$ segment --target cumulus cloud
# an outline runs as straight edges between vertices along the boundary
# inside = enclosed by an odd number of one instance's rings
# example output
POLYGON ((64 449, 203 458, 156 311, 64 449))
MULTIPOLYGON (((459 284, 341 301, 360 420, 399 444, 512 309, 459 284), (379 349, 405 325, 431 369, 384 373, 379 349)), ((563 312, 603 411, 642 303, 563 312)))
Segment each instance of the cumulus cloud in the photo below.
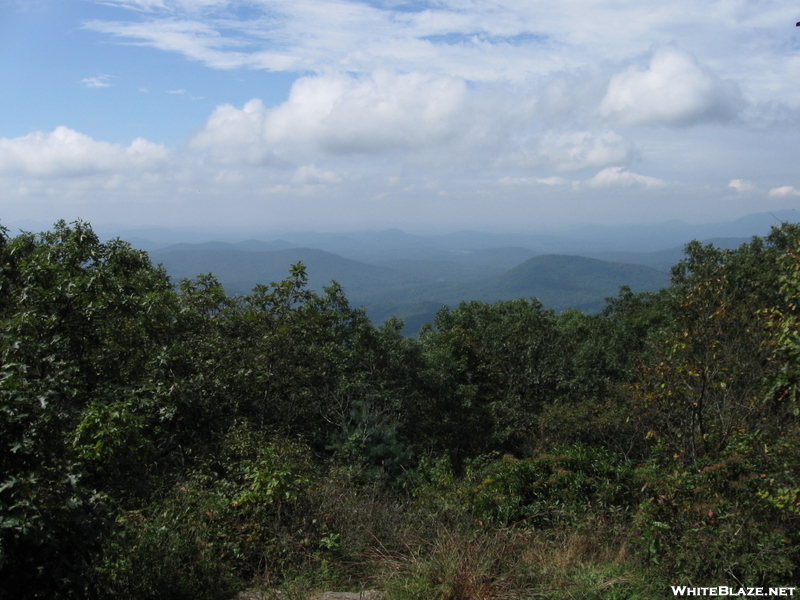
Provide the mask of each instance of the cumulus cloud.
MULTIPOLYGON (((242 86, 215 91, 220 105, 172 152, 144 140, 122 145, 97 141, 67 128, 0 141, 1 191, 39 187, 55 198, 113 183, 121 198, 192 198, 223 198, 260 207, 272 191, 270 215, 285 193, 315 195, 315 208, 335 205, 340 214, 363 214, 351 207, 387 191, 403 197, 404 207, 435 205, 447 217, 481 211, 463 199, 489 190, 497 196, 489 212, 517 219, 512 198, 528 198, 534 189, 542 210, 568 210, 567 196, 597 207, 603 218, 628 209, 618 188, 654 189, 685 177, 670 203, 655 203, 638 214, 671 217, 684 208, 688 219, 723 195, 743 194, 732 206, 759 205, 768 192, 737 176, 746 172, 754 181, 769 180, 758 165, 768 163, 770 173, 791 172, 800 85, 800 63, 791 48, 797 30, 784 22, 789 0, 771 4, 709 0, 699 12, 693 0, 622 2, 523 2, 516 0, 482 3, 449 0, 403 3, 392 0, 92 0, 83 7, 85 40, 125 44, 127 53, 145 45, 215 69, 235 69, 242 86), (734 119, 735 127, 672 128, 734 119), (440 191, 460 198, 460 205, 430 202, 440 191), (636 173, 633 164, 648 164, 661 179, 636 173), (760 134, 780 122, 783 137, 760 134), (298 78, 287 97, 283 89, 289 78, 298 78), (151 181, 148 194, 130 191, 151 181), (242 103, 270 87, 269 96, 242 103), (248 73, 244 70, 281 71, 285 74, 248 73), (244 88, 252 95, 234 101, 244 88)), ((158 84, 155 79, 127 82, 131 92, 151 90, 149 101, 180 110, 195 92, 158 84)), ((98 89, 120 81, 91 70, 72 78, 72 84, 97 88, 92 95, 116 102, 98 89)), ((782 186, 770 191, 775 204, 796 203, 798 187, 782 186)), ((163 113, 160 108, 135 124, 154 132, 163 113)), ((161 129, 172 140, 178 125, 161 129)), ((110 197, 102 191, 93 196, 102 204, 110 197)), ((117 130, 131 132, 129 119, 117 130)), ((151 75, 164 66, 152 62, 151 75)))
POLYGON ((247 102, 240 110, 231 105, 222 105, 214 111, 201 129, 190 139, 189 148, 205 152, 218 162, 228 164, 244 163, 249 164, 257 164, 266 162, 274 156, 265 135, 265 125, 269 112, 260 99, 254 99, 247 102))
POLYGON ((631 172, 619 166, 604 168, 593 177, 585 182, 589 187, 601 188, 604 187, 637 187, 650 189, 664 187, 667 183, 660 179, 631 172))
POLYGON ((612 77, 605 96, 600 105, 600 113, 625 125, 651 125, 686 126, 704 122, 718 122, 731 120, 744 105, 739 88, 734 82, 723 80, 707 69, 699 65, 691 55, 676 48, 665 48, 655 53, 646 67, 632 66, 612 77))
POLYGON ((455 135, 461 125, 457 117, 465 101, 466 83, 458 78, 428 76, 414 73, 398 75, 380 72, 368 77, 330 76, 300 78, 293 86, 288 101, 271 112, 267 125, 267 136, 274 141, 284 141, 299 134, 314 138, 327 150, 340 153, 381 151, 398 147, 410 148, 441 142, 455 135))
POLYGON ((774 188, 769 191, 769 197, 781 197, 800 196, 800 190, 799 190, 793 186, 783 186, 774 188))
POLYGON ((287 102, 268 110, 259 99, 250 100, 240 110, 228 104, 217 108, 200 131, 191 140, 192 148, 209 151, 222 160, 236 160, 249 157, 250 162, 262 162, 277 151, 283 152, 292 147, 303 147, 321 149, 332 154, 368 153, 425 147, 442 143, 458 135, 464 125, 461 119, 466 97, 466 83, 456 78, 405 74, 378 73, 373 76, 324 75, 303 77, 294 82, 287 102))
POLYGON ((137 138, 128 147, 95 140, 90 137, 61 125, 51 132, 36 132, 17 138, 0 138, 0 173, 43 177, 68 176, 136 169, 151 169, 159 167, 167 159, 168 152, 164 146, 150 142, 142 138, 137 138))
POLYGON ((322 169, 313 164, 302 166, 296 169, 293 175, 287 178, 275 172, 269 180, 282 182, 266 188, 261 191, 268 195, 284 195, 309 196, 330 193, 332 185, 340 184, 353 178, 348 173, 322 169))
POLYGON ((735 189, 738 193, 744 193, 754 191, 758 188, 751 182, 743 179, 735 179, 730 181, 728 187, 735 189))

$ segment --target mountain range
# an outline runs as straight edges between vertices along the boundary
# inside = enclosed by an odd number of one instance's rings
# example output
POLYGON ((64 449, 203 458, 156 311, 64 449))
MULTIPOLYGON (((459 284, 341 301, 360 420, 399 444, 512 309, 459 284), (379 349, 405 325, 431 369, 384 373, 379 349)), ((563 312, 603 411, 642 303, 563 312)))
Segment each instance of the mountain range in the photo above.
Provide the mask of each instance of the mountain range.
MULTIPOLYGON (((735 221, 695 225, 677 221, 640 225, 578 225, 557 230, 508 233, 468 231, 422 235, 394 229, 337 233, 303 232, 217 232, 194 229, 95 227, 103 239, 119 237, 148 252, 154 262, 163 264, 173 281, 212 272, 230 294, 246 294, 256 285, 284 280, 290 265, 301 262, 306 266, 311 289, 320 291, 333 280, 341 284, 351 305, 363 306, 376 323, 395 315, 405 320, 405 333, 413 334, 443 306, 473 300, 489 302, 518 298, 538 298, 545 307, 558 311, 573 308, 595 313, 624 285, 635 291, 655 291, 669 284, 669 269, 682 259, 685 245, 694 238, 725 248, 735 248, 755 235, 766 235, 774 224, 800 221, 799 212, 788 210, 748 215, 735 221)), ((19 223, 15 228, 32 229, 19 223)), ((13 231, 15 224, 6 224, 13 231)))

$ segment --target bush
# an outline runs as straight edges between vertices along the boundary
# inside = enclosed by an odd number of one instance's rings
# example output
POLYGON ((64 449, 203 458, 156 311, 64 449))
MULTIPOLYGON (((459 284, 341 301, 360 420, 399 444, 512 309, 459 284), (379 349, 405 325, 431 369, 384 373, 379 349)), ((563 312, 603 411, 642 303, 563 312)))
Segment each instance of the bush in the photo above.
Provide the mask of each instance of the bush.
POLYGON ((634 504, 632 471, 629 464, 619 456, 605 450, 581 445, 554 447, 550 452, 523 459, 506 456, 499 459, 484 458, 472 462, 468 477, 476 483, 471 492, 471 507, 477 517, 492 520, 505 525, 523 523, 527 526, 547 527, 556 523, 582 519, 588 512, 606 512, 617 513, 634 504))
POLYGON ((671 468, 652 459, 637 471, 646 497, 641 503, 634 520, 636 544, 643 559, 659 566, 668 576, 685 580, 727 582, 731 585, 776 585, 779 581, 791 582, 800 554, 800 541, 797 536, 798 516, 791 511, 782 511, 760 496, 767 478, 749 456, 734 454, 724 459, 706 460, 697 469, 671 468))
POLYGON ((108 541, 104 562, 98 570, 98 586, 103 595, 126 600, 215 600, 232 597, 244 585, 238 573, 240 558, 239 549, 230 537, 230 530, 233 523, 230 507, 223 497, 183 488, 177 490, 174 496, 152 506, 146 511, 127 512, 119 517, 117 529, 108 541))

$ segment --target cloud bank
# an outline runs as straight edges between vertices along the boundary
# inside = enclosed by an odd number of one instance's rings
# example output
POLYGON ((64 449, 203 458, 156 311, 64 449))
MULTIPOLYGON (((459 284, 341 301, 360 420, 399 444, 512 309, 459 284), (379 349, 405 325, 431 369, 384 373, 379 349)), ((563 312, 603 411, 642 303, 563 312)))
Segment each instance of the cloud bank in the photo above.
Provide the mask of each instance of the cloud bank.
POLYGON ((0 138, 0 174, 39 177, 72 177, 82 175, 123 171, 154 171, 164 165, 169 153, 164 146, 150 142, 142 138, 137 138, 128 147, 95 140, 74 130, 62 126, 49 133, 37 132, 16 138, 0 138))

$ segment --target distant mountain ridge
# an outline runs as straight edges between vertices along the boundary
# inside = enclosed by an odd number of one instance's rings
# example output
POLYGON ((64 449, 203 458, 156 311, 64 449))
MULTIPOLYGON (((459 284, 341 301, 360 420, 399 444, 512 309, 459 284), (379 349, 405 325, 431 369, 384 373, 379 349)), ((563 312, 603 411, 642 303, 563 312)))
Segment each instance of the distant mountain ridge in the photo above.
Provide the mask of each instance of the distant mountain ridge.
POLYGON ((256 285, 280 281, 286 277, 288 269, 293 263, 304 262, 309 276, 309 284, 312 289, 320 290, 332 280, 336 280, 352 293, 358 294, 364 287, 408 285, 417 281, 414 277, 399 271, 360 262, 317 249, 303 248, 292 248, 268 251, 251 251, 227 248, 187 248, 182 245, 151 253, 153 260, 163 264, 173 279, 190 278, 202 273, 212 272, 230 293, 242 294, 248 292, 256 285))
POLYGON ((493 248, 522 247, 540 254, 569 254, 590 255, 609 252, 653 252, 680 246, 694 239, 727 238, 750 238, 754 235, 766 235, 772 225, 800 221, 800 213, 789 209, 748 215, 734 221, 692 225, 678 220, 649 224, 617 225, 583 224, 546 231, 506 234, 471 231, 424 235, 408 233, 397 229, 355 231, 347 233, 292 232, 273 233, 250 231, 237 234, 203 231, 196 228, 148 228, 94 227, 104 238, 119 237, 129 241, 136 247, 149 251, 161 250, 177 242, 198 244, 213 239, 234 244, 243 249, 260 251, 292 247, 315 248, 364 262, 372 262, 410 258, 445 258, 441 253, 484 250, 493 248), (267 247, 262 244, 274 244, 279 247, 267 247))
MULTIPOLYGON (((590 258, 596 258, 613 262, 624 262, 649 266, 658 270, 667 272, 683 258, 685 245, 657 251, 640 253, 630 252, 606 252, 589 255, 590 258)), ((734 249, 753 239, 744 237, 740 238, 725 237, 723 238, 711 238, 701 240, 705 244, 710 244, 723 249, 734 249)))
MULTIPOLYGON (((367 264, 315 249, 297 248, 269 251, 251 251, 203 245, 194 248, 181 245, 153 253, 153 259, 163 264, 173 279, 190 278, 202 273, 213 273, 230 294, 244 294, 258 284, 267 284, 283 279, 290 265, 301 261, 307 267, 310 288, 320 291, 333 280, 340 283, 352 304, 366 307, 371 319, 382 321, 391 316, 405 317, 411 330, 431 318, 442 305, 455 305, 462 301, 478 300, 489 302, 518 298, 537 298, 548 308, 559 310, 574 308, 592 312, 601 310, 606 297, 614 296, 623 284, 637 291, 656 290, 668 284, 669 276, 646 266, 611 262, 578 256, 546 255, 535 256, 504 272, 480 278, 472 277, 435 278, 393 268, 367 264)), ((461 266, 456 262, 441 264, 433 260, 431 269, 436 273, 449 265, 461 266)), ((498 253, 506 260, 509 255, 498 253)))
MULTIPOLYGON (((454 283, 424 284, 404 289, 402 295, 408 301, 422 304, 437 301, 444 305, 455 305, 462 301, 475 300, 489 302, 522 298, 537 298, 548 308, 560 311, 570 308, 575 308, 588 312, 598 312, 604 307, 606 298, 616 296, 621 286, 628 286, 634 291, 656 291, 669 284, 669 275, 646 266, 611 262, 577 256, 551 255, 542 255, 530 259, 502 274, 477 281, 454 283)), ((392 316, 387 313, 389 307, 396 305, 397 292, 375 293, 365 304, 378 318, 392 316)))
POLYGON ((576 293, 615 295, 620 286, 627 286, 637 290, 657 290, 669 283, 669 275, 649 267, 625 263, 612 262, 578 256, 562 255, 544 255, 532 258, 503 274, 488 281, 487 293, 509 296, 545 289, 576 293))
POLYGON ((336 233, 297 232, 238 241, 205 241, 164 245, 150 250, 153 261, 163 263, 171 277, 175 280, 212 272, 231 294, 246 294, 257 284, 266 284, 284 279, 290 265, 300 261, 306 264, 310 288, 320 291, 334 279, 342 285, 352 305, 365 307, 375 322, 395 315, 406 319, 408 332, 416 331, 423 322, 431 320, 439 307, 472 300, 489 301, 537 297, 545 307, 560 311, 570 307, 596 313, 605 305, 605 298, 616 295, 620 286, 626 285, 635 291, 655 291, 669 284, 669 269, 682 259, 685 244, 696 238, 731 249, 750 240, 753 235, 765 235, 773 224, 799 218, 795 211, 749 215, 734 222, 692 226, 679 221, 643 226, 580 226, 554 234, 499 234, 467 231, 436 235, 417 235, 395 230, 336 233))

